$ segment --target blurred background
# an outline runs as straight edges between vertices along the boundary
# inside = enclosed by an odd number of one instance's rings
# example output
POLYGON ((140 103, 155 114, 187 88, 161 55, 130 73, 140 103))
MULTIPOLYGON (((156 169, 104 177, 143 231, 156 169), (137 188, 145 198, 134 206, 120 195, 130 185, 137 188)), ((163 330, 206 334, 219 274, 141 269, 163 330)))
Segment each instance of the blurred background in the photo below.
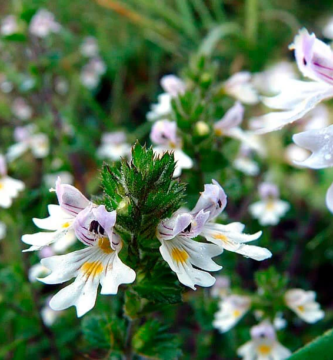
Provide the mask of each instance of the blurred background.
MULTIPOLYGON (((80 320, 72 308, 55 315, 46 306, 56 287, 38 283, 32 269, 42 255, 21 252, 27 246, 20 241, 22 234, 37 232, 31 218, 46 218, 48 204, 57 202, 54 195, 48 191, 60 173, 64 182, 72 183, 87 195, 101 195, 100 170, 104 160, 115 161, 98 155, 105 133, 122 132, 126 135, 121 141, 131 145, 138 139, 142 143, 152 144, 149 138, 151 125, 146 116, 162 91, 160 80, 165 74, 175 74, 183 78, 200 77, 201 86, 207 74, 209 81, 223 83, 235 73, 248 70, 252 75, 258 92, 264 93, 269 78, 259 75, 281 61, 288 63, 296 77, 300 77, 292 53, 288 48, 300 28, 305 27, 327 42, 332 40, 324 30, 333 16, 333 1, 269 0, 157 0, 70 0, 4 0, 0 2, 1 18, 0 59, 0 152, 7 155, 8 175, 25 183, 25 189, 9 208, 0 208, 0 220, 5 226, 0 244, 0 359, 118 359, 121 340, 114 336, 123 330, 123 293, 116 297, 99 296, 95 309, 80 320), (47 20, 53 24, 47 32, 41 24, 33 35, 31 28, 32 19, 43 8, 52 14, 47 20), (206 64, 201 72, 197 59, 199 55, 206 56, 206 64)), ((333 253, 333 233, 332 216, 325 207, 325 194, 332 181, 332 170, 311 171, 294 167, 286 151, 292 142, 291 137, 302 125, 295 125, 263 137, 265 156, 256 158, 261 170, 256 176, 250 177, 228 167, 239 151, 239 144, 227 142, 221 153, 211 153, 207 144, 202 154, 206 157, 201 169, 202 179, 197 172, 183 171, 182 180, 188 183, 187 198, 189 208, 194 205, 204 182, 217 177, 228 195, 227 219, 245 222, 249 234, 262 229, 248 211, 248 206, 258 199, 257 186, 269 175, 279 187, 282 198, 291 204, 290 210, 277 226, 265 228, 259 245, 269 248, 275 256, 267 263, 258 263, 228 254, 223 257, 223 275, 229 276, 233 287, 255 293, 260 283, 255 284, 254 272, 276 266, 273 276, 289 280, 288 287, 317 291, 318 300, 326 313, 324 320, 312 325, 299 321, 290 315, 288 328, 279 334, 279 341, 293 352, 332 326, 333 289, 331 280, 333 253)), ((249 329, 254 323, 253 316, 247 317, 234 329, 222 336, 211 324, 218 306, 207 290, 200 289, 183 293, 184 303, 165 306, 152 315, 178 336, 183 359, 236 359, 236 349, 249 340, 249 329)), ((246 107, 246 119, 269 112, 261 103, 246 107)), ((216 120, 231 103, 226 100, 221 108, 212 110, 216 120)), ((327 119, 331 123, 331 104, 327 102, 327 119)), ((276 80, 288 70, 275 73, 276 80)))

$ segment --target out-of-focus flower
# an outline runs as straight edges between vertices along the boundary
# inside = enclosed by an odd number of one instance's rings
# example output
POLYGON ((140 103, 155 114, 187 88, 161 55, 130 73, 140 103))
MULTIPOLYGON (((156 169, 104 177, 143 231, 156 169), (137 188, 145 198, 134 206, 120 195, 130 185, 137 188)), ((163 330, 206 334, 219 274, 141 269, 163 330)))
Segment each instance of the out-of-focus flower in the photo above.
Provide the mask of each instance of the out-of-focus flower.
POLYGON ((19 157, 24 153, 30 149, 35 158, 43 158, 49 155, 49 139, 47 135, 43 133, 34 133, 36 127, 32 126, 20 127, 15 128, 14 133, 14 138, 16 143, 12 145, 8 148, 7 157, 8 161, 13 161, 19 157))
POLYGON ((19 192, 23 190, 25 186, 23 182, 12 178, 7 175, 7 167, 5 157, 2 155, 0 155, 0 207, 9 208, 12 204, 13 199, 17 197, 19 192))
POLYGON ((310 323, 314 323, 322 319, 325 315, 324 311, 320 309, 320 304, 315 301, 316 293, 312 291, 305 291, 301 289, 290 289, 285 294, 285 302, 288 307, 297 314, 300 318, 306 322, 310 323))
MULTIPOLYGON (((47 284, 58 284, 69 280, 75 278, 74 282, 61 290, 50 300, 50 307, 54 310, 63 310, 71 306, 76 307, 78 317, 80 317, 93 308, 95 304, 99 283, 102 287, 101 294, 117 294, 119 285, 131 283, 135 280, 136 275, 133 270, 121 262, 118 254, 122 247, 122 242, 119 236, 113 233, 113 240, 103 235, 96 237, 95 241, 82 250, 76 251, 65 255, 46 258, 41 261, 43 265, 51 270, 51 274, 39 280, 47 284), (115 240, 117 237, 117 244, 113 250, 109 243, 115 240)), ((112 221, 111 232, 114 224, 112 221)))
POLYGON ((61 27, 55 20, 54 15, 50 12, 44 9, 40 9, 32 18, 29 26, 29 30, 32 35, 42 38, 46 37, 52 33, 56 33, 60 31, 61 27))
POLYGON ((0 90, 4 93, 6 94, 11 92, 13 89, 13 83, 8 80, 5 74, 1 73, 0 74, 0 90))
POLYGON ((268 321, 265 321, 260 324, 251 328, 251 336, 252 340, 246 343, 237 350, 237 354, 246 360, 262 360, 266 359, 283 360, 288 358, 291 354, 290 350, 286 348, 279 343, 276 338, 276 334, 274 328, 268 321))
POLYGON ((89 36, 84 39, 81 45, 80 50, 81 54, 86 57, 95 57, 98 55, 99 49, 97 42, 95 37, 89 36))
POLYGON ((55 91, 60 95, 64 95, 68 93, 69 88, 69 84, 67 80, 65 78, 61 77, 57 77, 55 80, 55 85, 54 83, 55 89, 55 91))
POLYGON ((16 16, 12 15, 8 15, 2 20, 0 29, 0 33, 4 36, 9 36, 18 32, 18 25, 16 16))
POLYGON ((173 97, 174 98, 185 93, 186 89, 185 83, 179 78, 173 75, 167 75, 161 78, 161 84, 162 87, 165 92, 158 96, 158 103, 151 105, 151 111, 147 113, 147 120, 152 121, 158 120, 164 117, 168 117, 172 111, 172 107, 171 102, 173 97))
POLYGON ((162 87, 164 91, 170 95, 172 97, 176 97, 185 93, 186 89, 186 85, 185 84, 181 79, 174 75, 167 75, 162 77, 160 82, 162 87))
POLYGON ((25 121, 31 118, 32 114, 32 109, 25 99, 21 98, 16 98, 13 102, 12 107, 12 111, 14 115, 15 116, 21 120, 25 121))
POLYGON ((290 207, 288 203, 279 199, 279 191, 276 185, 269 183, 263 183, 259 185, 259 195, 261 200, 249 206, 249 210, 251 214, 254 218, 258 219, 259 223, 264 226, 267 225, 276 225, 279 221, 282 216, 288 211, 290 207))
POLYGON ((295 73, 293 64, 289 62, 285 61, 281 61, 268 68, 268 69, 260 73, 255 74, 253 77, 253 83, 256 88, 261 92, 267 95, 273 95, 279 93, 283 87, 284 83, 292 79, 296 79, 296 75, 295 73))
POLYGON ((333 18, 331 17, 328 21, 326 25, 323 30, 323 34, 325 37, 333 40, 333 18))
POLYGON ((248 296, 234 295, 230 295, 220 300, 219 309, 215 314, 213 324, 214 328, 218 329, 222 334, 228 331, 238 323, 239 321, 246 313, 250 308, 251 304, 251 300, 248 296))
POLYGON ((325 127, 329 125, 330 121, 329 111, 325 105, 323 104, 319 104, 319 105, 307 114, 304 118, 304 123, 303 130, 305 131, 309 130, 320 129, 325 127))
POLYGON ((100 158, 105 159, 109 159, 113 161, 118 161, 122 157, 129 157, 131 152, 131 147, 126 141, 126 134, 120 130, 119 132, 115 132, 107 133, 103 134, 102 139, 102 145, 98 148, 97 153, 100 158))
POLYGON ((154 147, 154 152, 161 155, 167 151, 173 151, 176 163, 176 167, 174 173, 174 177, 180 176, 182 169, 189 169, 193 167, 193 163, 192 159, 181 150, 182 145, 181 141, 177 136, 177 126, 176 122, 172 122, 167 120, 161 120, 154 123, 151 132, 150 137, 152 142, 158 146, 154 147))
POLYGON ((230 290, 230 278, 226 276, 217 276, 216 279, 216 281, 212 288, 210 292, 212 297, 214 297, 223 298, 227 296, 230 290))
POLYGON ((28 274, 28 278, 31 283, 35 282, 37 281, 39 277, 43 277, 49 275, 50 273, 49 269, 39 263, 36 264, 30 267, 28 274))
POLYGON ((5 223, 1 221, 0 222, 0 240, 4 239, 6 236, 7 227, 5 223))
MULTIPOLYGON (((333 145, 333 124, 325 128, 317 130, 311 130, 300 133, 293 136, 293 141, 299 146, 307 150, 311 151, 311 155, 307 157, 302 161, 294 161, 297 165, 306 167, 314 169, 321 169, 333 166, 333 157, 332 153, 333 145)), ((326 196, 326 204, 329 210, 333 213, 333 183, 328 190, 326 196)))
POLYGON ((89 89, 93 89, 96 88, 100 81, 101 76, 106 72, 106 66, 102 59, 98 58, 92 58, 83 68, 80 76, 82 84, 89 89))
POLYGON ((278 313, 277 313, 273 321, 273 325, 276 330, 280 330, 284 329, 287 325, 287 321, 283 318, 283 314, 280 312, 278 313))
POLYGON ((229 95, 233 97, 241 102, 245 104, 254 104, 258 103, 259 99, 258 95, 251 81, 251 73, 244 71, 237 73, 232 76, 225 82, 224 87, 224 91, 229 95))
POLYGON ((260 170, 259 167, 258 163, 251 159, 251 150, 247 145, 243 144, 242 143, 239 153, 233 163, 233 166, 238 170, 250 176, 254 176, 258 175, 260 170))
POLYGON ((50 300, 50 298, 46 298, 46 303, 41 310, 41 316, 43 321, 46 326, 50 327, 54 324, 57 319, 61 314, 61 312, 53 310, 50 306, 49 304, 50 300))
POLYGON ((279 95, 269 98, 264 98, 263 101, 267 106, 273 109, 280 109, 280 112, 272 112, 260 117, 253 119, 252 126, 257 129, 257 133, 265 133, 279 129, 286 125, 302 118, 319 103, 323 100, 333 97, 333 54, 330 47, 316 38, 314 34, 310 35, 306 29, 302 29, 295 38, 294 43, 292 48, 295 49, 295 56, 299 70, 307 77, 315 81, 305 82, 291 79, 284 84, 279 95))
POLYGON ((177 274, 179 281, 185 285, 194 289, 196 284, 202 286, 208 287, 214 284, 215 280, 209 273, 193 268, 193 265, 201 269, 209 271, 218 271, 221 267, 213 262, 211 258, 220 254, 224 249, 250 257, 256 260, 263 260, 271 256, 271 252, 266 249, 255 246, 250 246, 243 243, 255 240, 261 235, 261 232, 251 235, 242 233, 244 225, 240 223, 232 223, 228 225, 217 224, 213 222, 226 206, 226 196, 222 188, 217 182, 213 181, 213 184, 205 185, 205 190, 201 195, 194 209, 189 213, 174 214, 171 218, 167 219, 161 221, 157 228, 157 237, 161 243, 160 251, 165 261, 167 261, 172 270, 177 274), (201 243, 191 240, 200 235, 216 245, 201 243))

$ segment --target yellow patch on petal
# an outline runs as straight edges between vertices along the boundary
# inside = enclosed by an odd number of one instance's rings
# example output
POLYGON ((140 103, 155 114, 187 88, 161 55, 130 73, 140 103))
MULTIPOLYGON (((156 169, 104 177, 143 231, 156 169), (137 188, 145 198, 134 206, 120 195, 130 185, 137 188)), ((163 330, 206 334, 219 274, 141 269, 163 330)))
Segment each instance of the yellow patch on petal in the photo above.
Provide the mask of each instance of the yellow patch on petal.
POLYGON ((301 306, 297 306, 297 308, 300 312, 304 312, 305 310, 304 306, 300 305, 301 306))
POLYGON ((114 250, 111 248, 109 239, 107 237, 103 237, 99 239, 98 244, 99 247, 104 253, 109 254, 113 252, 114 250))
POLYGON ((260 354, 261 355, 269 355, 271 352, 271 346, 265 345, 261 345, 259 346, 258 347, 258 351, 260 354))
POLYGON ((222 136, 223 135, 223 131, 222 130, 217 128, 217 129, 214 130, 216 136, 222 136))
POLYGON ((93 276, 93 277, 99 274, 103 271, 103 266, 101 262, 97 261, 93 262, 87 262, 82 265, 81 270, 84 274, 84 275, 88 277, 93 276))
POLYGON ((188 253, 184 250, 176 248, 173 248, 172 251, 171 255, 172 257, 176 262, 185 263, 189 256, 188 253))
POLYGON ((271 211, 273 210, 275 206, 275 202, 271 200, 268 200, 266 204, 266 210, 271 211))
POLYGON ((63 228, 67 228, 71 225, 69 224, 71 223, 67 222, 63 224, 62 227, 63 228))
POLYGON ((4 187, 2 183, 0 181, 0 190, 4 188, 2 187, 4 187))
POLYGON ((170 141, 169 144, 170 148, 172 149, 176 149, 177 146, 176 145, 174 142, 170 141))
POLYGON ((233 317, 237 318, 241 315, 241 311, 239 310, 234 310, 233 313, 233 317))

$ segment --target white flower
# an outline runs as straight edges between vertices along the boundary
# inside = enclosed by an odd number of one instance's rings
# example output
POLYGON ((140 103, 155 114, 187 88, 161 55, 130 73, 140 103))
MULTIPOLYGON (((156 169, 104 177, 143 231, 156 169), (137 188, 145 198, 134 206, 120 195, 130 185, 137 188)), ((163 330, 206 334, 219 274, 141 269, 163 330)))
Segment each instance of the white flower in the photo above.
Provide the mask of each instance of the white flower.
POLYGON ((86 57, 96 57, 98 54, 99 50, 96 38, 89 36, 84 39, 81 45, 80 50, 81 54, 86 57))
POLYGON ((5 223, 0 221, 0 240, 4 239, 6 236, 7 227, 5 223))
POLYGON ((35 158, 45 158, 49 153, 49 139, 47 135, 43 133, 35 133, 35 128, 32 124, 28 126, 15 128, 14 136, 16 143, 10 146, 7 153, 6 157, 10 162, 15 160, 28 150, 30 150, 35 158))
POLYGON ((274 97, 263 99, 264 104, 273 109, 279 109, 283 111, 269 113, 258 118, 253 119, 252 126, 257 129, 257 133, 265 133, 279 129, 286 125, 302 118, 319 103, 323 100, 333 97, 333 57, 331 48, 320 40, 316 39, 314 34, 310 34, 303 28, 295 38, 293 47, 295 50, 295 55, 299 70, 307 77, 313 80, 308 82, 295 80, 291 79, 285 83, 281 89, 281 93, 274 97))
POLYGON ((21 120, 25 121, 31 118, 32 114, 32 109, 25 99, 21 98, 16 98, 13 102, 12 107, 12 111, 15 116, 21 120))
MULTIPOLYGON (((325 128, 317 130, 309 130, 305 132, 300 133, 293 136, 293 141, 299 146, 307 150, 311 151, 311 155, 302 161, 294 161, 297 165, 306 167, 314 169, 321 169, 333 166, 333 157, 332 153, 333 145, 333 124, 325 128)), ((326 196, 326 204, 329 210, 333 213, 333 183, 328 190, 326 196)))
POLYGON ((283 315, 280 311, 279 313, 277 313, 273 321, 273 325, 276 330, 280 330, 286 328, 287 324, 287 322, 283 317, 283 315))
POLYGON ((258 163, 251 159, 251 150, 247 145, 243 144, 242 145, 239 152, 239 153, 233 163, 234 168, 250 176, 254 176, 258 175, 260 171, 258 163))
POLYGON ((49 305, 49 300, 47 300, 47 304, 41 309, 41 316, 43 321, 45 325, 49 327, 52 326, 60 315, 60 312, 53 310, 49 305))
POLYGON ((230 290, 230 278, 226 276, 217 276, 216 279, 216 281, 212 288, 210 292, 212 297, 217 297, 222 298, 226 297, 230 290))
POLYGON ((195 284, 202 286, 213 286, 215 279, 211 275, 200 270, 194 269, 192 265, 208 271, 218 271, 221 267, 212 262, 211 258, 220 254, 224 249, 250 257, 256 260, 263 260, 271 256, 271 253, 266 249, 255 246, 251 246, 243 244, 256 239, 261 235, 261 231, 253 235, 242 234, 244 225, 237 223, 233 223, 228 225, 214 224, 213 220, 219 215, 226 205, 226 196, 222 188, 217 182, 213 181, 213 184, 205 185, 205 190, 201 195, 194 209, 189 213, 176 213, 171 218, 161 221, 157 229, 157 237, 162 243, 160 250, 164 258, 183 284, 195 289, 195 284), (199 235, 205 237, 208 241, 213 242, 215 245, 201 243, 191 240, 199 235))
POLYGON ((323 34, 326 38, 333 39, 333 18, 331 17, 328 21, 326 25, 323 30, 323 34))
POLYGON ((54 15, 50 12, 44 9, 40 9, 32 18, 29 26, 29 30, 31 34, 38 37, 43 38, 47 37, 50 33, 55 33, 59 32, 61 28, 60 24, 57 23, 54 18, 54 15))
POLYGON ((2 35, 7 36, 9 36, 16 33, 18 31, 18 27, 17 20, 16 16, 12 15, 8 15, 2 20, 1 25, 0 31, 2 35))
POLYGON ((12 178, 7 175, 7 168, 5 159, 3 155, 0 155, 0 207, 9 208, 12 204, 12 200, 18 196, 19 192, 23 190, 25 186, 23 182, 12 178))
POLYGON ((185 84, 181 79, 174 75, 167 75, 162 77, 160 82, 162 87, 165 92, 169 94, 173 97, 176 97, 185 93, 186 89, 186 85, 185 84))
POLYGON ((158 96, 158 102, 157 104, 153 104, 151 105, 151 109, 152 110, 147 113, 147 119, 150 121, 154 121, 161 118, 166 117, 167 117, 171 114, 172 110, 172 104, 171 106, 172 96, 167 93, 163 93, 158 96))
POLYGON ((101 77, 106 71, 106 66, 102 59, 98 58, 93 58, 91 59, 90 59, 89 63, 84 66, 81 72, 80 78, 83 85, 89 89, 91 90, 92 89, 96 88, 99 83, 101 77))
POLYGON ((68 184, 73 185, 74 181, 74 177, 73 176, 70 172, 66 171, 59 171, 59 172, 47 174, 44 175, 44 183, 47 188, 49 188, 53 186, 56 182, 58 178, 61 178, 64 183, 68 184))
POLYGON ((28 274, 28 278, 31 283, 35 282, 37 281, 39 277, 47 276, 50 272, 46 267, 39 263, 36 264, 30 267, 28 274))
POLYGON ((182 144, 181 140, 177 136, 177 126, 176 122, 172 122, 167 120, 161 120, 154 123, 151 132, 150 137, 153 143, 158 145, 153 148, 156 154, 161 155, 167 151, 173 151, 176 163, 176 167, 174 173, 174 177, 177 177, 181 175, 182 169, 189 169, 193 167, 193 162, 191 158, 183 152, 181 148, 182 144))
POLYGON ((234 327, 250 308, 251 304, 251 300, 248 296, 234 295, 230 295, 220 300, 219 309, 215 315, 213 324, 214 328, 218 329, 222 333, 229 331, 233 327, 234 327))
POLYGON ((131 152, 131 146, 126 143, 126 134, 120 130, 119 132, 105 133, 102 137, 102 142, 101 146, 97 150, 98 157, 103 159, 105 158, 109 159, 113 161, 117 161, 124 157, 129 157, 131 152))
POLYGON ((296 163, 303 162, 309 156, 309 152, 306 150, 293 144, 291 144, 286 147, 285 152, 285 158, 288 164, 293 165, 291 166, 301 167, 296 163))
POLYGON ((259 187, 259 193, 261 200, 250 205, 249 210, 251 214, 254 218, 258 219, 259 223, 264 226, 267 225, 276 225, 279 221, 282 216, 289 210, 290 206, 288 203, 279 199, 279 193, 278 189, 274 184, 268 183, 262 183, 259 187))
POLYGON ((50 304, 51 309, 59 311, 72 306, 76 307, 78 317, 80 317, 93 308, 95 304, 99 283, 102 287, 101 294, 116 294, 120 284, 125 284, 132 283, 135 279, 135 272, 120 261, 118 254, 121 249, 122 245, 120 238, 114 233, 112 237, 117 238, 118 245, 114 251, 111 247, 109 238, 102 236, 96 239, 96 242, 81 250, 64 255, 46 258, 41 260, 42 265, 51 270, 51 275, 39 280, 47 284, 59 284, 75 278, 75 281, 61 290, 51 299, 50 304))
POLYGON ((265 321, 260 324, 251 328, 251 336, 252 340, 246 343, 237 350, 237 354, 245 360, 283 360, 288 358, 291 354, 291 352, 277 341, 275 331, 273 326, 269 322, 265 321))
POLYGON ((320 320, 325 316, 324 312, 320 308, 320 304, 315 301, 316 293, 312 291, 305 291, 301 289, 290 289, 285 294, 285 302, 288 307, 297 314, 300 318, 306 322, 310 323, 314 323, 320 320))
POLYGON ((235 74, 226 81, 224 85, 224 89, 227 94, 235 98, 241 102, 247 104, 254 104, 258 103, 259 99, 258 95, 251 82, 251 73, 244 71, 235 74))
POLYGON ((304 124, 303 129, 304 131, 323 128, 329 125, 330 123, 330 113, 327 107, 323 104, 319 104, 312 110, 308 113, 304 119, 304 124))

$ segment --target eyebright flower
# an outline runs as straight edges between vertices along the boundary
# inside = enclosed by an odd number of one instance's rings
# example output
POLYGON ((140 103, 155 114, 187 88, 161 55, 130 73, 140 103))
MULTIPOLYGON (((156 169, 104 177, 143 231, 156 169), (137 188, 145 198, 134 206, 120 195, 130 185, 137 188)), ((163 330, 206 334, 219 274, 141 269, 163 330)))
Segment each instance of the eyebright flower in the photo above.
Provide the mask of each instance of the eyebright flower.
POLYGON ((98 54, 99 50, 96 38, 89 36, 84 39, 82 45, 81 43, 80 51, 83 56, 88 57, 96 57, 98 54))
POLYGON ((330 47, 316 38, 315 34, 310 35, 306 29, 302 29, 295 38, 293 46, 290 48, 295 50, 295 55, 298 67, 303 75, 313 80, 309 82, 290 79, 290 80, 285 82, 280 94, 274 97, 263 99, 264 104, 273 109, 279 109, 283 111, 269 113, 258 118, 253 119, 253 125, 257 130, 258 133, 265 133, 280 129, 286 125, 302 118, 319 103, 323 100, 333 97, 333 53, 330 47))
POLYGON ((290 351, 279 343, 276 338, 276 334, 274 328, 268 321, 265 321, 260 324, 251 328, 251 336, 252 340, 246 343, 238 349, 237 354, 244 359, 259 360, 267 359, 282 360, 287 359, 291 355, 290 351))
POLYGON ((102 137, 102 143, 97 152, 99 157, 105 159, 103 158, 109 159, 113 161, 117 161, 124 157, 129 157, 131 152, 131 146, 126 143, 126 134, 120 130, 119 132, 105 133, 102 137))
POLYGON ((239 153, 233 163, 234 168, 250 176, 254 176, 258 175, 260 170, 257 162, 253 161, 251 157, 251 150, 248 146, 243 144, 240 149, 239 153))
POLYGON ((215 283, 211 289, 210 293, 212 297, 214 297, 223 298, 227 296, 230 290, 230 278, 226 276, 218 276, 216 277, 216 281, 215 283))
POLYGON ((251 82, 251 73, 244 71, 237 73, 232 76, 225 82, 224 87, 224 91, 229 95, 235 98, 241 102, 247 104, 254 104, 258 103, 259 99, 258 95, 256 91, 251 82))
POLYGON ((20 157, 24 153, 30 149, 32 153, 35 158, 43 158, 49 155, 49 139, 47 135, 43 133, 35 133, 35 128, 32 124, 28 126, 15 128, 14 133, 14 138, 16 143, 12 145, 8 148, 7 157, 8 161, 13 161, 20 157))
POLYGON ((279 191, 276 185, 269 183, 263 183, 259 185, 259 194, 261 198, 261 201, 256 202, 249 207, 249 211, 254 218, 258 219, 259 223, 264 226, 267 225, 276 225, 279 221, 282 216, 288 211, 290 207, 288 203, 279 199, 279 191))
POLYGON ((0 33, 4 36, 9 36, 18 32, 18 27, 17 20, 16 16, 12 15, 8 15, 2 20, 0 29, 0 33))
MULTIPOLYGON (((321 169, 331 167, 333 166, 333 157, 332 153, 333 141, 333 124, 325 128, 316 130, 310 130, 297 134, 293 135, 293 140, 295 144, 307 150, 311 151, 311 155, 306 158, 302 161, 295 161, 295 164, 306 167, 314 169, 321 169)), ((326 196, 326 203, 329 210, 333 213, 333 183, 328 190, 326 196)))
POLYGON ((43 38, 47 37, 50 34, 59 32, 61 28, 60 24, 57 23, 54 18, 54 15, 50 12, 44 9, 40 9, 32 18, 29 26, 29 30, 31 34, 38 37, 43 38))
POLYGON ((247 296, 236 295, 232 294, 222 299, 219 303, 219 309, 214 316, 214 320, 213 324, 214 328, 218 329, 222 333, 229 331, 233 327, 234 327, 250 308, 251 304, 251 299, 247 296))
POLYGON ((185 83, 179 78, 173 75, 167 75, 162 78, 160 82, 162 87, 165 92, 158 96, 158 103, 151 106, 151 111, 147 113, 147 120, 152 121, 158 120, 164 117, 168 117, 171 114, 172 110, 171 102, 173 98, 185 93, 186 89, 185 83))
POLYGON ((32 109, 25 99, 21 98, 16 98, 13 102, 12 107, 12 111, 14 115, 15 116, 19 119, 25 121, 31 118, 32 114, 32 109))
MULTIPOLYGON (((111 232, 112 240, 108 238, 108 234, 98 235, 93 243, 89 244, 86 248, 64 255, 45 258, 41 260, 41 264, 50 270, 51 274, 44 278, 39 280, 47 284, 58 284, 69 280, 75 278, 74 282, 61 290, 50 300, 50 307, 54 310, 63 310, 71 306, 76 307, 78 317, 82 316, 94 307, 97 295, 99 284, 102 285, 101 294, 116 294, 120 284, 128 284, 134 281, 136 276, 135 272, 126 265, 122 263, 118 255, 122 247, 122 242, 119 236, 111 232), (112 249, 110 243, 112 242, 118 244, 112 249)), ((111 214, 114 218, 114 222, 109 218, 102 224, 107 228, 109 221, 109 225, 115 222, 116 213, 114 210, 111 214)), ((108 227, 112 232, 112 227, 108 227)))
POLYGON ((210 275, 202 271, 193 268, 192 264, 199 268, 209 271, 218 271, 221 267, 212 262, 211 258, 220 254, 224 249, 250 257, 256 260, 263 260, 270 257, 271 253, 266 249, 255 246, 249 246, 244 243, 255 240, 260 237, 261 231, 253 235, 248 235, 243 233, 244 225, 240 223, 232 223, 228 225, 217 224, 213 222, 226 206, 226 196, 222 188, 214 179, 212 184, 205 185, 205 190, 201 195, 194 209, 189 213, 174 214, 171 218, 161 221, 157 229, 157 237, 161 242, 160 252, 171 268, 177 274, 179 281, 185 285, 195 289, 194 284, 207 287, 214 285, 215 279, 210 275), (214 243, 215 245, 200 243, 191 239, 198 236, 200 235, 210 242, 214 243))
POLYGON ((180 176, 182 169, 188 169, 193 167, 193 163, 192 159, 181 150, 182 144, 181 139, 177 137, 177 126, 176 122, 172 122, 167 120, 161 120, 154 123, 151 132, 150 137, 152 142, 158 146, 154 147, 154 152, 160 155, 167 151, 173 151, 176 163, 176 167, 174 173, 174 177, 180 176))
POLYGON ((12 204, 13 199, 17 197, 19 192, 23 190, 25 186, 23 182, 12 178, 7 175, 7 167, 5 157, 2 155, 0 155, 0 207, 9 208, 12 204))
POLYGON ((320 308, 320 304, 315 301, 316 293, 312 291, 305 291, 301 289, 290 289, 285 294, 285 302, 288 307, 293 311, 303 320, 308 323, 314 323, 320 320, 324 317, 325 313, 320 308))

